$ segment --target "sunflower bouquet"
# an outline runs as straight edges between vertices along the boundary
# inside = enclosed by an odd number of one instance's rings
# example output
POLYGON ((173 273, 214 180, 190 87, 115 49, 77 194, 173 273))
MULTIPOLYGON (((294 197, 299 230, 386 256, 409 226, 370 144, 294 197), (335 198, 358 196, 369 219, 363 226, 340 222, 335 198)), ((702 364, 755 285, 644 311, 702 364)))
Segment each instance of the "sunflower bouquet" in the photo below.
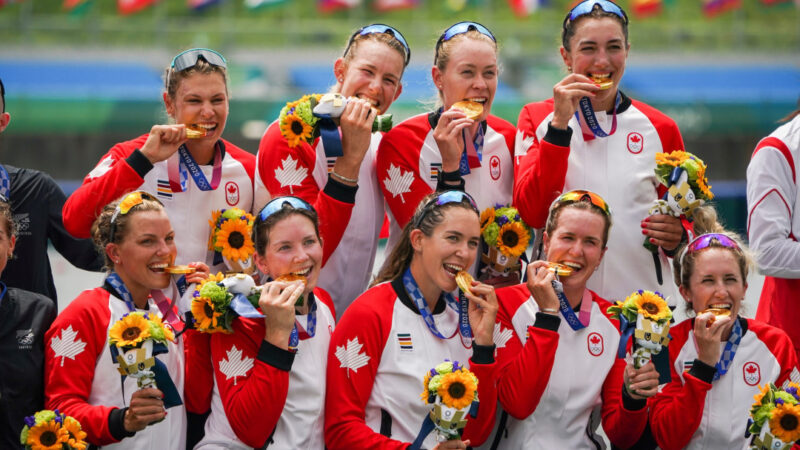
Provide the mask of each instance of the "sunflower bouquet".
POLYGON ((531 238, 531 230, 521 218, 517 209, 511 206, 497 204, 496 206, 485 209, 480 215, 481 233, 484 244, 481 259, 480 279, 485 280, 499 280, 499 283, 489 283, 493 284, 504 284, 504 281, 514 278, 514 284, 518 283, 521 267, 520 258, 527 248, 531 238))
POLYGON ((118 370, 121 375, 134 377, 137 381, 137 386, 141 389, 157 386, 155 368, 157 361, 155 356, 167 352, 167 343, 175 339, 174 333, 170 327, 164 324, 160 317, 154 314, 136 311, 126 314, 110 327, 108 340, 113 360, 119 364, 118 370))
POLYGON ((208 221, 211 229, 208 245, 208 249, 214 251, 214 264, 224 263, 230 271, 240 273, 244 272, 248 273, 252 272, 253 268, 251 257, 256 252, 251 236, 251 232, 255 217, 239 208, 230 208, 212 212, 212 218, 208 221))
POLYGON ((24 418, 25 424, 20 434, 20 442, 26 450, 85 450, 88 445, 85 440, 86 434, 82 429, 80 423, 72 417, 64 415, 57 408, 55 411, 49 410, 38 411, 33 415, 24 418))
POLYGON ((422 400, 433 407, 425 422, 418 438, 419 445, 434 428, 444 440, 459 439, 467 422, 467 416, 477 417, 478 395, 477 391, 478 379, 474 374, 457 361, 446 360, 424 374, 422 400))
MULTIPOLYGON (((281 133, 287 140, 290 147, 297 147, 303 142, 310 144, 320 135, 320 129, 324 120, 332 120, 334 124, 341 115, 349 99, 340 94, 330 93, 328 94, 314 94, 306 95, 296 101, 288 102, 281 110, 279 117, 279 124, 281 133)), ((377 115, 373 125, 373 132, 379 131, 386 132, 392 128, 392 114, 377 115)))
POLYGON ((621 336, 618 353, 618 357, 624 357, 628 339, 633 335, 633 358, 635 368, 641 368, 663 349, 670 342, 669 331, 672 314, 664 297, 658 292, 638 290, 627 297, 624 302, 617 301, 615 305, 610 306, 607 311, 612 317, 620 321, 621 336))
POLYGON ((220 272, 216 275, 211 275, 196 287, 192 297, 191 310, 194 320, 194 326, 198 331, 206 333, 229 333, 233 332, 232 323, 235 318, 242 314, 244 308, 249 311, 258 310, 258 302, 260 295, 260 291, 251 277, 245 274, 236 274, 227 278, 220 272))
POLYGON ((783 389, 779 389, 772 383, 763 386, 760 392, 754 396, 755 402, 751 407, 748 432, 753 435, 749 448, 759 450, 764 449, 787 450, 792 447, 794 443, 800 439, 800 396, 798 392, 800 385, 792 382, 787 382, 783 389))

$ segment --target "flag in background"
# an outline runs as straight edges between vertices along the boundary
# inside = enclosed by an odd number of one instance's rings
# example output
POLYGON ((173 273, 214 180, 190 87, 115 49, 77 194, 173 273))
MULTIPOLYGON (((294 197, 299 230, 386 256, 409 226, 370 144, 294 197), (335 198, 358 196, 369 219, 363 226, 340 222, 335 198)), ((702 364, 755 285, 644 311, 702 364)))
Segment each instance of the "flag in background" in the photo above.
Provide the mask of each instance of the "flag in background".
POLYGON ((196 11, 200 11, 218 3, 223 0, 187 0, 187 6, 191 9, 196 11))
POLYGON ((119 14, 123 15, 127 15, 131 14, 136 13, 156 3, 159 0, 118 0, 117 5, 119 14))
POLYGON ((378 11, 383 12, 395 10, 415 8, 417 5, 418 7, 419 0, 375 0, 373 3, 373 8, 378 11))
POLYGON ((741 0, 703 0, 703 4, 702 8, 705 15, 710 18, 730 10, 737 9, 741 8, 741 0))
POLYGON ((64 0, 63 3, 63 9, 67 11, 70 11, 81 5, 87 4, 91 1, 87 0, 64 0))
POLYGON ((631 6, 633 14, 637 17, 640 18, 655 16, 662 12, 663 4, 662 0, 633 0, 631 6))
POLYGON ((244 3, 247 8, 251 10, 257 10, 262 8, 266 8, 279 5, 285 4, 288 0, 244 0, 244 3))
POLYGON ((318 9, 322 12, 331 12, 343 9, 347 9, 357 7, 361 2, 361 0, 318 0, 318 9))
POLYGON ((541 3, 541 0, 509 0, 509 4, 513 11, 516 16, 521 17, 526 17, 530 15, 537 10, 541 3))

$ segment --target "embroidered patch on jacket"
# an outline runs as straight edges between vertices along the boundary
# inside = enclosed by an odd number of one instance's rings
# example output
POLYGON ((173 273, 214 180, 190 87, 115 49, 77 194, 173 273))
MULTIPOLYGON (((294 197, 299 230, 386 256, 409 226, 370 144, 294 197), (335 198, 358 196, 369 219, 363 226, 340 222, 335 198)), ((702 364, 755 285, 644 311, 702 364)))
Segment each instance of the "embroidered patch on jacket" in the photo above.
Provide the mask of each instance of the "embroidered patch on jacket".
POLYGON ((441 170, 442 166, 442 162, 436 163, 431 162, 433 163, 430 163, 430 179, 432 182, 436 182, 438 178, 438 174, 441 170))
POLYGON ((643 148, 643 137, 640 133, 636 132, 632 132, 627 135, 627 148, 630 153, 634 154, 638 154, 642 152, 643 148))
POLYGON ((691 369, 693 366, 694 360, 687 360, 689 361, 684 361, 683 366, 683 373, 688 373, 691 369))
POLYGON ((18 349, 23 350, 27 350, 31 349, 34 341, 34 334, 32 329, 21 329, 16 331, 16 336, 18 344, 18 349))
POLYGON ((751 386, 755 386, 759 384, 761 380, 761 376, 760 367, 756 362, 750 361, 743 366, 743 375, 745 383, 751 386))
POLYGON ((410 333, 397 333, 397 337, 398 341, 401 351, 412 351, 413 347, 411 335, 410 333))
POLYGON ((592 332, 587 337, 587 345, 589 353, 593 356, 599 356, 603 354, 604 348, 604 341, 602 336, 596 332, 592 332))
POLYGON ((237 183, 232 181, 226 182, 225 189, 226 201, 229 206, 236 206, 239 202, 239 196, 240 192, 239 187, 237 183))
POLYGON ((327 157, 326 160, 327 169, 327 173, 329 174, 333 172, 334 166, 338 158, 339 157, 327 157))
POLYGON ((492 179, 496 181, 500 178, 501 174, 501 164, 500 159, 497 155, 492 155, 489 162, 490 170, 490 175, 492 179))
POLYGON ((157 179, 157 196, 162 199, 172 199, 172 190, 168 180, 157 179))

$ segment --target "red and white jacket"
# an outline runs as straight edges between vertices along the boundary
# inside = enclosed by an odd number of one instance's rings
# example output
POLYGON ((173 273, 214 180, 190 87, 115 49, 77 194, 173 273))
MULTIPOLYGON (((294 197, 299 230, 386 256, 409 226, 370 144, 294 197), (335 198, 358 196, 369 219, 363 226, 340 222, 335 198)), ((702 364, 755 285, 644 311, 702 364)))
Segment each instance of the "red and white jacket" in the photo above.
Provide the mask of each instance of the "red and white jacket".
MULTIPOLYGON (((415 439, 425 418, 433 408, 420 398, 425 373, 446 359, 460 361, 478 377, 479 414, 477 418, 470 418, 464 432, 464 439, 471 439, 474 445, 482 443, 490 433, 496 409, 496 366, 489 347, 465 348, 457 331, 459 314, 445 306, 443 299, 432 313, 438 328, 444 335, 453 335, 451 339, 441 340, 431 333, 402 286, 402 280, 376 285, 358 298, 343 315, 332 338, 328 356, 325 439, 328 449, 406 449, 415 439), (474 360, 487 361, 482 365, 474 360)), ((433 448, 436 444, 434 432, 423 443, 423 448, 433 448)))
MULTIPOLYGON (((264 340, 265 328, 263 319, 238 318, 234 323, 234 334, 215 333, 211 339, 211 355, 216 381, 211 401, 212 409, 205 427, 205 436, 195 449, 261 447, 267 442, 269 449, 324 449, 323 437, 325 384, 324 376, 328 347, 335 324, 335 311, 329 295, 320 288, 315 288, 314 295, 317 306, 317 323, 314 337, 299 340, 296 353, 275 347, 264 340)), ((296 317, 303 328, 307 328, 307 315, 296 317)))
POLYGON ((755 148, 747 172, 748 232, 750 245, 757 254, 760 269, 766 276, 759 304, 757 318, 780 328, 789 334, 796 348, 800 348, 800 329, 795 325, 800 315, 800 307, 796 300, 800 287, 800 213, 800 184, 798 180, 800 176, 800 115, 778 128, 769 136, 761 140, 755 148))
MULTIPOLYGON (((588 189, 602 196, 609 204, 614 225, 610 231, 607 253, 597 272, 589 280, 588 287, 608 300, 622 300, 637 289, 657 290, 668 296, 672 303, 680 296, 672 280, 671 265, 664 253, 660 252, 664 286, 658 285, 653 259, 650 252, 642 246, 644 238, 639 223, 649 215, 649 209, 665 190, 654 175, 656 153, 685 149, 676 123, 664 114, 641 102, 630 99, 623 94, 618 110, 616 132, 609 137, 599 138, 582 134, 578 120, 573 116, 566 132, 548 127, 553 115, 553 99, 527 105, 520 111, 515 152, 516 179, 514 189, 514 203, 526 223, 535 228, 543 228, 552 202, 563 192, 576 189, 588 189)), ((600 110, 596 115, 602 130, 610 130, 613 116, 600 110)))
POLYGON ((589 326, 577 331, 573 330, 565 320, 541 313, 525 284, 497 290, 499 306, 497 335, 498 362, 501 366, 498 387, 498 395, 502 408, 509 413, 507 432, 497 448, 585 448, 601 446, 602 440, 596 433, 599 418, 592 413, 599 406, 604 431, 612 442, 624 448, 636 442, 647 424, 646 404, 623 396, 623 374, 626 362, 616 357, 620 338, 618 321, 608 317, 606 311, 611 304, 592 292, 592 305, 589 326))
MULTIPOLYGON (((442 157, 432 134, 439 117, 437 112, 414 116, 404 121, 385 134, 378 149, 377 178, 390 211, 391 226, 388 248, 399 238, 400 232, 413 215, 421 200, 436 189, 438 173, 441 169, 442 157)), ((511 203, 514 179, 513 160, 515 129, 510 123, 500 118, 490 115, 487 120, 482 157, 482 165, 463 176, 466 192, 472 196, 481 210, 500 204, 511 203)))
MULTIPOLYGON (((372 134, 370 146, 362 162, 358 177, 358 190, 355 196, 355 205, 352 210, 352 220, 342 220, 341 226, 346 227, 338 246, 333 246, 331 256, 321 271, 318 285, 329 292, 338 311, 343 312, 351 302, 365 291, 371 278, 381 229, 385 215, 384 201, 376 176, 376 153, 382 134, 377 132, 372 134)), ((255 211, 259 210, 273 197, 281 195, 291 195, 299 197, 313 204, 329 182, 329 175, 336 163, 337 157, 326 158, 322 139, 317 139, 313 146, 304 142, 296 147, 290 147, 286 139, 281 135, 278 120, 269 126, 261 140, 258 153, 255 186, 255 211)))
MULTIPOLYGON (((721 449, 748 448, 749 439, 744 438, 754 396, 760 392, 759 387, 771 382, 780 387, 788 378, 795 382, 800 380, 794 348, 788 337, 783 331, 755 320, 739 318, 743 333, 739 346, 728 372, 712 383, 715 369, 697 360, 697 351, 693 333, 694 319, 686 320, 669 329, 672 339, 669 345, 671 380, 650 402, 650 423, 653 434, 660 447, 666 450, 675 449, 721 449)), ((726 342, 720 344, 723 350, 726 342)))
MULTIPOLYGON (((185 372, 184 335, 168 344, 168 353, 155 356, 168 367, 171 378, 186 404, 170 408, 164 421, 149 426, 130 437, 126 437, 120 416, 129 404, 132 394, 138 389, 136 378, 126 377, 123 382, 116 363, 112 360, 108 342, 108 333, 112 325, 129 311, 125 302, 101 287, 83 292, 60 313, 45 335, 45 401, 47 409, 56 409, 78 420, 86 433, 88 442, 105 448, 136 449, 167 448, 181 448, 185 447, 186 419, 185 408, 190 406, 189 396, 184 395, 185 372)), ((162 317, 159 309, 151 299, 146 312, 162 317)))

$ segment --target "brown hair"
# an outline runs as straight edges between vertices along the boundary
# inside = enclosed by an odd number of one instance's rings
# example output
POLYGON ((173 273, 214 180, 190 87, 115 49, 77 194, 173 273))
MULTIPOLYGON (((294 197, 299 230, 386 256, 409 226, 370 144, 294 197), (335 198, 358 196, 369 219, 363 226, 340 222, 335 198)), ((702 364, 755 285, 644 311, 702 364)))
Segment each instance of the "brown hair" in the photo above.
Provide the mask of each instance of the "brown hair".
POLYGON ((107 244, 112 243, 118 243, 122 242, 129 232, 129 223, 133 215, 139 212, 150 211, 164 211, 165 209, 162 203, 155 197, 147 193, 143 193, 142 202, 133 206, 126 214, 118 213, 114 220, 114 224, 113 242, 112 239, 112 218, 117 210, 118 204, 130 194, 124 195, 116 200, 106 205, 101 212, 92 225, 91 230, 91 235, 94 243, 99 252, 104 255, 106 269, 113 269, 113 263, 107 254, 105 249, 107 244))
POLYGON ((391 281, 401 276, 410 265, 414 255, 414 250, 410 238, 410 232, 417 228, 426 236, 432 236, 434 229, 444 221, 444 213, 448 210, 454 208, 464 208, 476 213, 466 197, 462 202, 428 206, 429 202, 442 192, 435 192, 426 196, 419 204, 413 216, 402 230, 401 237, 385 261, 380 271, 370 286, 376 285, 385 281, 391 281))
POLYGON ((292 215, 300 215, 305 217, 311 221, 314 227, 317 239, 321 240, 320 236, 318 215, 315 211, 299 208, 294 208, 286 202, 280 210, 268 216, 266 220, 261 220, 257 217, 252 228, 251 237, 254 243, 255 249, 259 256, 264 256, 266 251, 266 247, 269 241, 269 233, 276 224, 286 218, 292 215))
POLYGON ((625 45, 628 46, 628 25, 624 19, 616 14, 604 11, 599 4, 595 4, 591 12, 587 14, 580 16, 573 21, 567 20, 563 26, 561 38, 564 49, 570 52, 570 40, 575 34, 575 24, 586 18, 599 19, 608 17, 616 20, 620 23, 624 37, 625 45))
MULTIPOLYGON (((696 236, 709 233, 724 234, 736 242, 740 249, 732 249, 724 246, 712 240, 708 248, 721 248, 732 252, 736 257, 743 282, 746 282, 749 270, 754 264, 754 260, 750 251, 743 243, 741 238, 733 232, 727 230, 718 221, 715 209, 709 205, 696 208, 692 216, 696 236)), ((683 254, 686 250, 688 243, 682 245, 675 253, 673 260, 673 275, 676 285, 688 288, 690 279, 695 269, 695 262, 698 252, 683 254)))
MULTIPOLYGON (((406 50, 402 43, 395 37, 388 33, 370 33, 366 34, 358 34, 353 37, 352 42, 348 41, 349 47, 345 47, 342 59, 342 61, 346 67, 356 56, 357 49, 361 43, 370 40, 383 43, 400 54, 403 61, 403 69, 399 75, 402 76, 406 67, 406 50)), ((341 86, 338 82, 331 90, 331 92, 337 92, 341 86)))
POLYGON ((604 210, 597 206, 587 201, 578 201, 573 203, 561 204, 556 204, 551 207, 546 223, 545 230, 548 236, 552 236, 554 231, 558 228, 558 220, 562 212, 563 211, 568 208, 585 211, 589 211, 602 216, 604 220, 603 241, 603 247, 605 247, 608 241, 609 233, 612 222, 610 215, 606 214, 604 210))
MULTIPOLYGON (((13 218, 9 202, 8 202, 0 196, 0 223, 7 236, 9 240, 13 237, 17 237, 17 225, 13 218)), ((11 257, 13 258, 13 253, 11 257)))
POLYGON ((227 89, 227 70, 223 67, 210 64, 204 59, 198 58, 194 66, 189 67, 181 71, 178 71, 171 67, 167 67, 165 74, 166 86, 167 95, 174 100, 179 84, 185 79, 195 74, 204 74, 219 73, 222 77, 227 89))

